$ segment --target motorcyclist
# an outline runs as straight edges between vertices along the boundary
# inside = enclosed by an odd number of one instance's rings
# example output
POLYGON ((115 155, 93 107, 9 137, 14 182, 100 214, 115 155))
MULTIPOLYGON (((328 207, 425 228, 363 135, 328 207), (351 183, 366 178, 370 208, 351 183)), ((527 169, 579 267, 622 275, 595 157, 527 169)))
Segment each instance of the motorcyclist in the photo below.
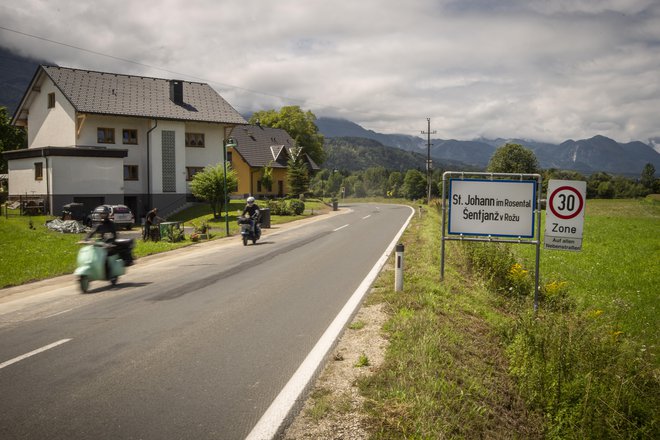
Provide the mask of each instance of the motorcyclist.
POLYGON ((251 196, 246 199, 247 203, 242 213, 242 217, 247 213, 250 219, 251 223, 251 228, 254 234, 257 232, 256 227, 257 221, 260 213, 258 205, 255 202, 255 198, 251 196))

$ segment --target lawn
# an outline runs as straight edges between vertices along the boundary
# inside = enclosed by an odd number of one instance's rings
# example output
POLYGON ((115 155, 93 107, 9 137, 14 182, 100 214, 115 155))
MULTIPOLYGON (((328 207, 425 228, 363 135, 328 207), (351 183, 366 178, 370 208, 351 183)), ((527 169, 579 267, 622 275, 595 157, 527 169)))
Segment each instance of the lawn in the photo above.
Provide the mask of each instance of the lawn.
MULTIPOLYGON (((649 199, 640 200, 587 200, 582 251, 578 252, 541 250, 541 275, 544 282, 567 281, 569 294, 583 308, 602 310, 621 331, 641 339, 649 344, 657 346, 659 334, 657 302, 660 289, 660 202, 649 199)), ((531 246, 519 246, 517 251, 528 261, 528 266, 533 269, 533 250, 531 246)))
MULTIPOLYGON (((368 403, 364 406, 372 438, 388 439, 411 438, 587 438, 660 438, 658 363, 656 359, 658 327, 656 304, 659 290, 658 258, 660 234, 659 204, 650 200, 588 200, 582 252, 542 251, 542 286, 554 280, 568 282, 568 299, 550 301, 546 295, 537 313, 532 310, 531 279, 526 293, 510 293, 509 286, 516 283, 511 257, 526 255, 526 267, 533 267, 533 246, 449 242, 446 278, 439 283, 440 215, 433 210, 413 221, 401 240, 406 244, 404 292, 392 291, 392 271, 381 274, 369 302, 383 302, 391 315, 384 329, 389 341, 385 364, 358 384, 368 403), (499 273, 509 274, 498 279, 490 275, 499 273), (483 263, 474 257, 486 256, 487 261, 483 263)), ((327 411, 332 417, 341 418, 341 408, 327 411)))
MULTIPOLYGON (((0 288, 21 284, 74 272, 79 246, 75 243, 83 238, 85 234, 64 234, 49 230, 44 223, 54 217, 40 216, 29 217, 19 216, 14 210, 13 215, 0 217, 0 288)), ((208 223, 211 240, 226 237, 224 217, 214 219, 210 206, 206 204, 198 204, 167 219, 184 222, 186 226, 208 223)), ((187 238, 174 244, 163 240, 158 242, 136 240, 136 247, 134 253, 137 258, 148 255, 167 251, 194 244, 187 238)), ((327 211, 329 208, 319 200, 306 201, 306 209, 302 216, 271 216, 271 226, 309 217, 327 211)), ((231 201, 229 209, 229 236, 237 234, 238 228, 236 220, 245 205, 243 201, 231 201)), ((258 202, 261 206, 265 206, 265 202, 258 202)))

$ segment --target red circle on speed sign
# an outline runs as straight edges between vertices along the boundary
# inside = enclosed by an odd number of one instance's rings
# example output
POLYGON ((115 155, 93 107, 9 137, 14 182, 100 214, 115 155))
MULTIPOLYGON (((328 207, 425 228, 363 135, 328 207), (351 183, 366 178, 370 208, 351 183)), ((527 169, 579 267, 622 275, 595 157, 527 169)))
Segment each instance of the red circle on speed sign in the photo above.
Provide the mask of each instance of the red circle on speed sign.
POLYGON ((582 195, 576 188, 569 186, 563 186, 556 189, 551 195, 549 201, 550 209, 555 216, 561 219, 566 220, 576 217, 583 210, 584 202, 582 195), (571 200, 572 194, 566 196, 563 194, 557 194, 563 191, 569 191, 577 197, 578 203, 577 208, 575 205, 574 200, 571 200), (555 205, 556 197, 560 198, 562 195, 561 206, 557 207, 555 205), (560 214, 558 210, 570 212, 567 214, 560 214))

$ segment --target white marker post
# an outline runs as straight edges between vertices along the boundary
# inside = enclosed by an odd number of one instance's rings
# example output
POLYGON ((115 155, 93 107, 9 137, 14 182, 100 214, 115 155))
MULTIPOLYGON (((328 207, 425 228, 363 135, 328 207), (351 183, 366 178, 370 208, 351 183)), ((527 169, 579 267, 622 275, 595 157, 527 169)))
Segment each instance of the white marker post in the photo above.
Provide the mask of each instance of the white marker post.
POLYGON ((399 292, 403 290, 403 262, 404 244, 397 244, 395 250, 396 267, 395 268, 395 291, 399 292))
POLYGON ((582 247, 584 216, 586 201, 586 182, 582 181, 550 180, 548 184, 544 249, 559 250, 580 251, 582 247))

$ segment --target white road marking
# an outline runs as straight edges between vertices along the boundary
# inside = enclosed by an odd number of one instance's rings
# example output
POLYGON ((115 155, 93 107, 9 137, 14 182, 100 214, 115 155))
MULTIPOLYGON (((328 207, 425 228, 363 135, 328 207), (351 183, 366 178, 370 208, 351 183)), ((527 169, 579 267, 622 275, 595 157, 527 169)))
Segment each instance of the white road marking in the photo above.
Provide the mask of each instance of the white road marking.
POLYGON ((53 317, 69 312, 73 310, 74 309, 67 309, 47 316, 42 319, 47 319, 53 317))
POLYGON ((336 232, 340 230, 349 226, 349 224, 346 224, 333 230, 333 232, 336 232))
POLYGON ((327 354, 333 346, 335 341, 348 322, 382 269, 398 241, 416 212, 411 206, 411 214, 383 254, 318 341, 303 362, 260 419, 245 440, 271 440, 277 436, 287 417, 312 381, 319 370, 327 354))
POLYGON ((0 364, 0 369, 1 369, 25 359, 63 344, 72 340, 73 339, 63 339, 58 341, 35 350, 7 361, 0 364))
POLYGON ((372 216, 370 215, 368 215, 362 218, 363 220, 368 218, 372 216))

